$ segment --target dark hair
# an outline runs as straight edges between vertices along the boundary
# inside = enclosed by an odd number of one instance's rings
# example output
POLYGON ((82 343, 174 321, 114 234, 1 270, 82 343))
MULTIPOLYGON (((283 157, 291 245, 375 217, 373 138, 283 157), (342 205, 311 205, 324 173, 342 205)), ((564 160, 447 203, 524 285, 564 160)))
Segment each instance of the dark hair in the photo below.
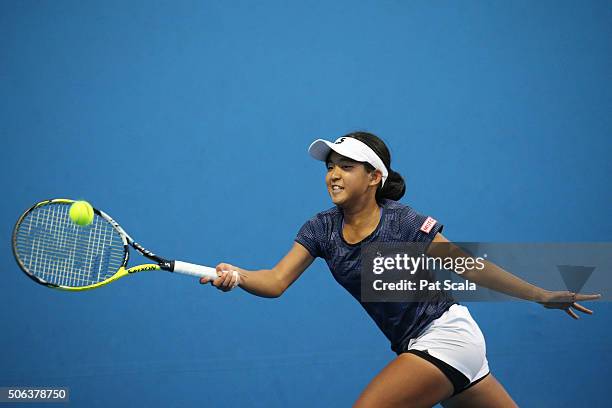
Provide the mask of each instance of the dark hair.
MULTIPOLYGON (((362 142, 372 149, 379 157, 387 169, 389 174, 382 189, 379 187, 376 193, 376 200, 380 202, 383 199, 398 200, 402 198, 405 193, 406 187, 403 177, 397 172, 391 170, 391 157, 390 152, 384 141, 374 134, 366 132, 359 131, 347 134, 343 137, 351 137, 362 142)), ((368 163, 364 163, 367 170, 371 172, 376 169, 368 163)))

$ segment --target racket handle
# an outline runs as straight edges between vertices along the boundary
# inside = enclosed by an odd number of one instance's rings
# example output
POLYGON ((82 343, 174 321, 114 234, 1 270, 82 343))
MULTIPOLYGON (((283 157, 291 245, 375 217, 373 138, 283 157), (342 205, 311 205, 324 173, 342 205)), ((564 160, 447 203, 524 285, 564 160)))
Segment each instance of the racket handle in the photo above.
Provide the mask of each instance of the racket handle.
POLYGON ((193 276, 200 277, 206 277, 216 279, 218 276, 215 268, 208 267, 190 263, 179 261, 173 261, 173 272, 193 276))

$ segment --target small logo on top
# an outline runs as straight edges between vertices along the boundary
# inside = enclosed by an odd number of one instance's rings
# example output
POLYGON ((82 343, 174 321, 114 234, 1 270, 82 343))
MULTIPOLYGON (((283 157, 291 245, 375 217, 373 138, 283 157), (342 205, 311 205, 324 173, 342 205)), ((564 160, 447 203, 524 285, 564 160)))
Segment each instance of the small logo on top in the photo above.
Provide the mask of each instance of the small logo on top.
POLYGON ((427 218, 420 228, 420 230, 426 233, 429 233, 433 227, 434 227, 437 222, 438 221, 431 217, 427 217, 427 218))

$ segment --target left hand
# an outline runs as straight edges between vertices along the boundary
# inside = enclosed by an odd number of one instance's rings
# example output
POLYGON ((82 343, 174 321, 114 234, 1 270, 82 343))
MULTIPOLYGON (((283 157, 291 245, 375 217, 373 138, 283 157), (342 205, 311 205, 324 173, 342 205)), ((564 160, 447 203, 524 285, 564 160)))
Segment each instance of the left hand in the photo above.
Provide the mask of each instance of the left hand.
POLYGON ((593 295, 579 294, 568 291, 546 291, 542 296, 542 300, 537 302, 541 304, 546 308, 551 309, 563 309, 570 316, 575 319, 580 319, 570 308, 573 308, 584 313, 593 314, 593 311, 582 306, 575 301, 596 300, 600 298, 600 294, 593 295))

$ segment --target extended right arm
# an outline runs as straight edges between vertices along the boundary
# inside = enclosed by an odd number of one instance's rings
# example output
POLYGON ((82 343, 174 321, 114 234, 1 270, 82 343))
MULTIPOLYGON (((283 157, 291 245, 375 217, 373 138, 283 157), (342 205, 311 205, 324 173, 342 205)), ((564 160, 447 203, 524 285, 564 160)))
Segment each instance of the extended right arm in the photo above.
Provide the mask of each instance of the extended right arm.
MULTIPOLYGON (((232 274, 226 271, 233 270, 238 272, 240 276, 240 282, 239 286, 250 293, 262 297, 273 298, 281 296, 288 287, 310 266, 314 259, 306 249, 301 244, 294 242, 293 246, 287 254, 271 269, 267 269, 252 271, 247 270, 225 263, 218 264, 216 268, 219 277, 212 282, 214 286, 224 291, 230 290, 232 286, 232 274)), ((207 283, 211 280, 207 278, 201 278, 200 283, 207 283)))

